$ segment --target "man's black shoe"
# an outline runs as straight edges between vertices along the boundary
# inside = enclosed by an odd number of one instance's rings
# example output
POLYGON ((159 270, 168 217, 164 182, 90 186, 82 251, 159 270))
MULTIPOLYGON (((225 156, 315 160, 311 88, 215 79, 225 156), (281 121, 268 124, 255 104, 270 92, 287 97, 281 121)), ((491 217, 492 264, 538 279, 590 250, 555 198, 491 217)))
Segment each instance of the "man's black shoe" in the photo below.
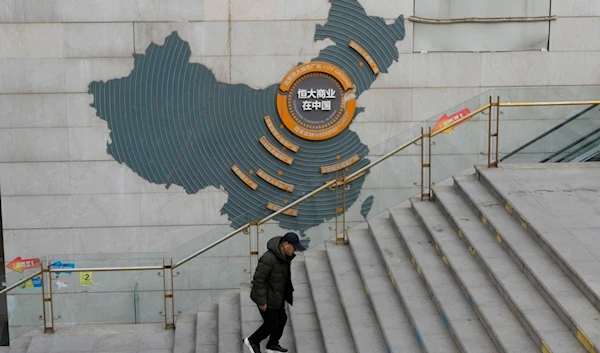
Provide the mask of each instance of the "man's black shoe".
POLYGON ((243 340, 244 344, 248 347, 251 353, 261 353, 260 347, 259 344, 257 344, 253 342, 251 342, 249 337, 248 337, 243 340))
POLYGON ((284 348, 279 345, 269 345, 266 347, 267 353, 269 353, 286 352, 288 352, 288 349, 284 348))

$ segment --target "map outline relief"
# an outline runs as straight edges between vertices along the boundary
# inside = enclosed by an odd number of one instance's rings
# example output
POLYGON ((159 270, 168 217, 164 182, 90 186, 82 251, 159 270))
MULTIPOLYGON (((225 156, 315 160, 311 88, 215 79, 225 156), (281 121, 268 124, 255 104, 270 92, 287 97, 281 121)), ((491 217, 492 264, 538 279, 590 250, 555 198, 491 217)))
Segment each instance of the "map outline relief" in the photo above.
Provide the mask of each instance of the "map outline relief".
MULTIPOLYGON (((228 217, 231 226, 237 228, 245 223, 258 220, 335 178, 335 173, 321 173, 323 167, 350 160, 351 165, 343 165, 349 174, 368 164, 369 149, 355 132, 346 127, 342 132, 328 139, 313 141, 301 138, 285 127, 278 113, 276 102, 281 82, 275 82, 263 89, 252 88, 247 85, 219 82, 211 70, 202 64, 190 63, 191 47, 174 31, 165 40, 163 45, 151 43, 142 54, 134 54, 134 67, 129 76, 90 83, 88 92, 94 97, 92 105, 97 116, 108 123, 111 138, 106 150, 118 163, 123 163, 146 181, 168 187, 173 184, 181 186, 190 195, 210 186, 223 189, 229 195, 220 212, 228 217), (269 178, 256 175, 259 170, 269 178)), ((331 0, 327 23, 316 26, 314 41, 329 39, 335 43, 321 50, 311 61, 329 63, 341 69, 354 84, 354 100, 370 88, 378 75, 386 74, 388 69, 400 57, 395 43, 405 38, 404 19, 401 13, 393 23, 387 23, 382 17, 369 16, 357 0, 331 0)), ((335 192, 325 191, 294 208, 293 212, 275 218, 281 228, 299 231, 303 237, 307 230, 335 217, 335 192)), ((346 208, 358 201, 367 174, 352 181, 346 196, 346 208)), ((365 218, 373 202, 373 196, 368 196, 360 209, 365 218)), ((365 110, 357 106, 352 119, 365 110)))

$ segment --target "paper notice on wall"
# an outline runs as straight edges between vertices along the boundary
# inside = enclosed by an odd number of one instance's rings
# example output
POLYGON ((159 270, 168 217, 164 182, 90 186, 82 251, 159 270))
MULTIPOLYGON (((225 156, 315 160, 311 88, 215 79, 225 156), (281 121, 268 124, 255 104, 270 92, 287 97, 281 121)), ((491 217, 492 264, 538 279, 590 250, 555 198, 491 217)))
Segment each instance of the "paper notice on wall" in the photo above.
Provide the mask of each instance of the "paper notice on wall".
POLYGON ((80 272, 80 285, 83 286, 89 286, 93 284, 92 277, 92 272, 80 272))
POLYGON ((14 259, 9 263, 5 266, 9 269, 22 274, 24 270, 35 269, 40 269, 40 258, 31 258, 23 259, 19 256, 14 259))

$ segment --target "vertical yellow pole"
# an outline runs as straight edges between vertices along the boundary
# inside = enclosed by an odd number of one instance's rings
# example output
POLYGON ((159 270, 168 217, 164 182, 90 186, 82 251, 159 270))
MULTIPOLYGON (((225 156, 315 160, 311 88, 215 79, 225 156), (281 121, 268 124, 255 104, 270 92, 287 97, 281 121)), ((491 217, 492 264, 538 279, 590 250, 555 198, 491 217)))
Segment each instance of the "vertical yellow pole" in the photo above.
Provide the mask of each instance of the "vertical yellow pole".
POLYGON ((429 127, 428 132, 428 163, 427 163, 429 175, 428 176, 428 200, 432 200, 432 184, 431 175, 432 171, 431 170, 432 160, 431 156, 432 152, 432 143, 431 139, 432 133, 432 129, 433 128, 429 127))
POLYGON ((492 164, 491 161, 491 149, 492 129, 492 104, 493 106, 492 96, 489 96, 489 101, 488 122, 488 150, 487 154, 488 158, 488 168, 490 168, 492 164))
POLYGON ((499 160, 499 135, 500 115, 500 98, 501 97, 497 96, 496 117, 496 144, 495 159, 494 166, 498 168, 499 160))
POLYGON ((425 200, 424 199, 424 170, 425 166, 424 157, 424 129, 425 128, 421 127, 421 141, 420 139, 421 147, 421 180, 420 184, 421 190, 420 195, 421 193, 421 201, 425 200))

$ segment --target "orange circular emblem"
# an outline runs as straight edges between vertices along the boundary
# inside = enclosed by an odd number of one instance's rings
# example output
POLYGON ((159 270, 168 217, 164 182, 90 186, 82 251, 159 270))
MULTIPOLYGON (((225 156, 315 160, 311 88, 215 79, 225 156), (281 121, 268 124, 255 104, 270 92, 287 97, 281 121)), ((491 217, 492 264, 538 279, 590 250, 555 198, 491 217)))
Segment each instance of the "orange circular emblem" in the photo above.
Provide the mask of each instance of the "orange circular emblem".
POLYGON ((356 100, 353 95, 354 85, 348 76, 339 68, 333 64, 322 62, 312 62, 296 67, 287 74, 280 86, 280 91, 277 96, 277 107, 279 115, 283 123, 291 132, 300 137, 309 140, 323 140, 331 138, 342 132, 350 123, 354 115, 356 107, 356 100))

